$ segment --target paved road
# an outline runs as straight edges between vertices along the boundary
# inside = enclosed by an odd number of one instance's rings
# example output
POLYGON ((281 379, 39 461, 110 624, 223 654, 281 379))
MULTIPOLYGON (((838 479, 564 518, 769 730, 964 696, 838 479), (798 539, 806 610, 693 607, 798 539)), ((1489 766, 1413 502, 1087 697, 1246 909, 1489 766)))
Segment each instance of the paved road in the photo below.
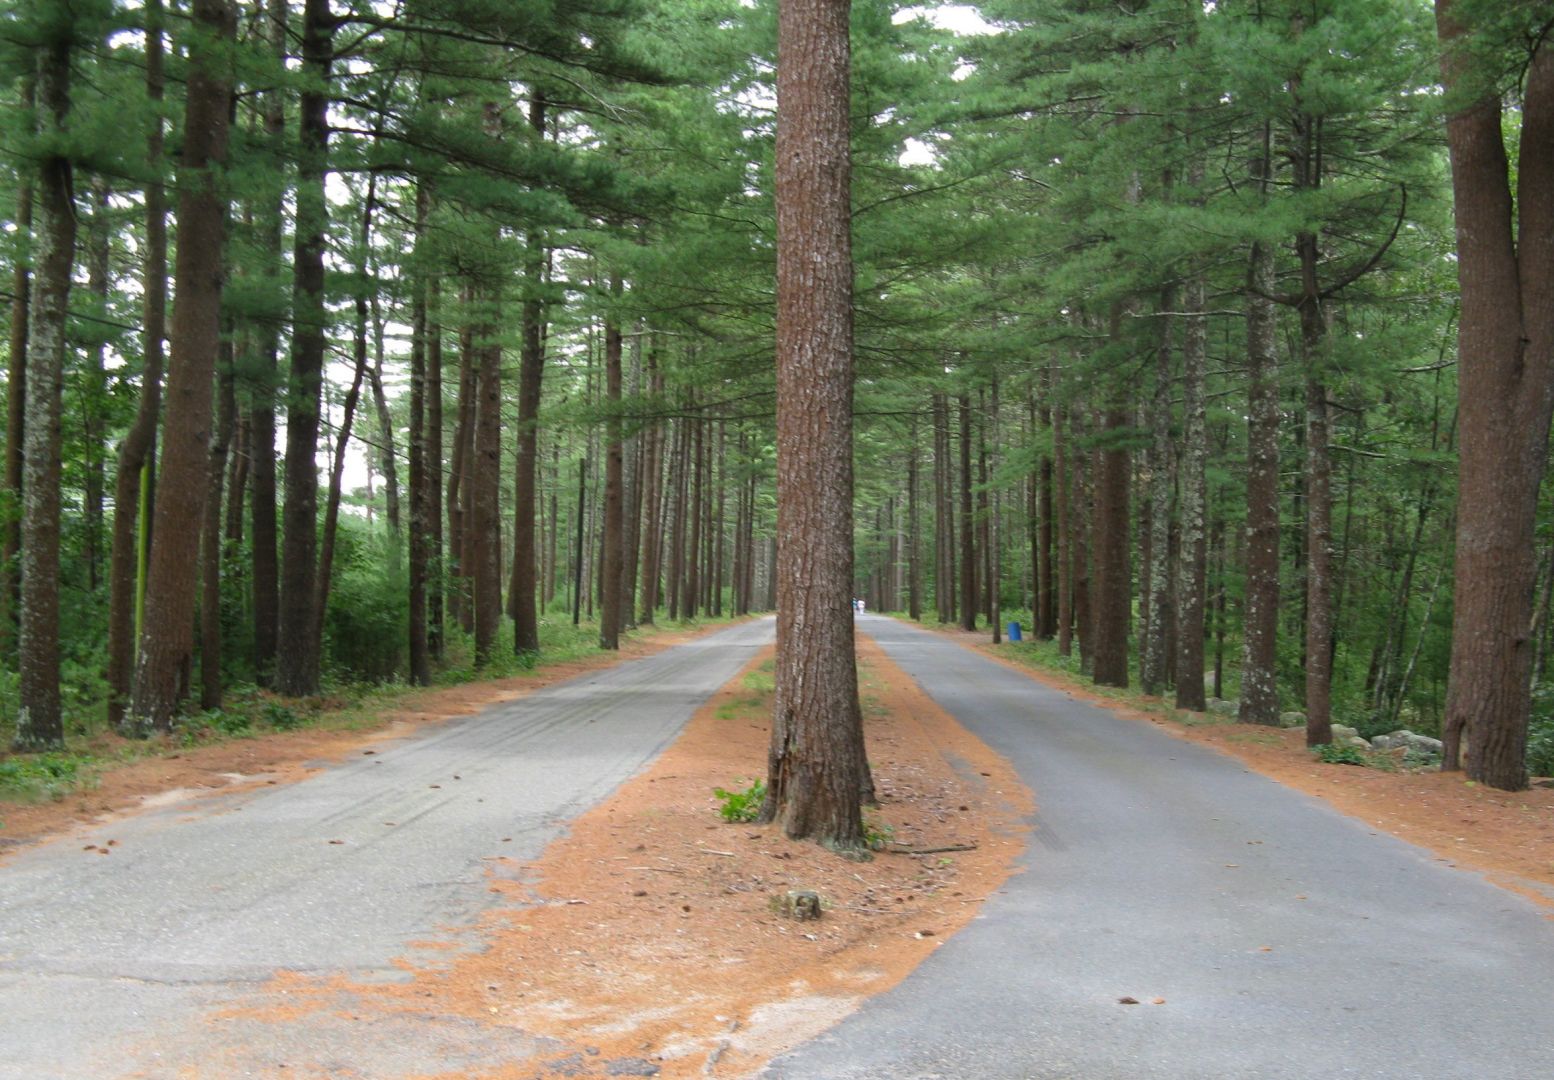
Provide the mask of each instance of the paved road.
POLYGON ((226 796, 216 803, 151 812, 20 854, 0 868, 0 1078, 86 1080, 125 1076, 282 1075, 288 1054, 340 1065, 350 1077, 418 1072, 439 1059, 447 1069, 519 1056, 529 1047, 450 1019, 435 1032, 380 1023, 365 1034, 342 1017, 287 1026, 294 1040, 245 1050, 198 1018, 237 1000, 280 967, 305 972, 345 972, 357 979, 401 979, 392 962, 415 939, 446 936, 448 926, 471 926, 490 900, 487 856, 532 860, 572 817, 600 800, 665 746, 699 705, 773 637, 769 620, 740 625, 663 653, 578 679, 392 743, 291 786, 226 796), (82 848, 116 839, 107 858, 82 848))
POLYGON ((859 624, 942 705, 1013 763, 1035 792, 1040 812, 1024 872, 904 982, 819 1039, 774 1063, 766 1075, 791 1080, 1148 1080, 1258 1080, 1352 1078, 1546 1080, 1554 1075, 1554 928, 1547 911, 1241 768, 1236 762, 1078 702, 930 633, 874 616, 859 624))

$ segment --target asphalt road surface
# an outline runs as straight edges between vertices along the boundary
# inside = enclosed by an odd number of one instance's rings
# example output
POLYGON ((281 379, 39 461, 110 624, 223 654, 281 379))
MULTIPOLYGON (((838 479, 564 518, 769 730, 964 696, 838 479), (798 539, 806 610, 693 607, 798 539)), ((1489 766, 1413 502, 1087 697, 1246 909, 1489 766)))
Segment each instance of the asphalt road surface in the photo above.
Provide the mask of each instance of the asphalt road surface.
POLYGON ((121 1076, 170 1077, 285 1076, 288 1058, 339 1066, 341 1076, 370 1077, 491 1066, 537 1048, 451 1020, 431 1039, 425 1025, 398 1032, 391 1021, 374 1025, 365 1042, 345 1018, 325 1016, 288 1026, 282 1043, 273 1024, 253 1046, 232 1045, 237 1020, 215 1032, 205 1018, 239 1000, 281 968, 389 981, 404 976, 391 962, 418 938, 446 938, 448 926, 471 926, 492 900, 486 875, 493 855, 522 862, 536 857, 569 819, 599 801, 660 751, 702 702, 773 638, 769 620, 745 624, 389 743, 303 781, 150 812, 20 853, 0 867, 0 1077, 22 1080, 96 1080, 121 1076), (83 848, 116 840, 107 858, 83 848))
POLYGON ((1554 926, 1547 910, 1248 771, 1232 760, 1072 699, 944 639, 888 619, 864 616, 858 623, 945 708, 1011 761, 1035 793, 1039 811, 1024 870, 906 980, 812 1043, 773 1063, 766 1075, 789 1080, 1147 1080, 1257 1080, 1351 1078, 1545 1080, 1554 1076, 1554 926))
MULTIPOLYGON (((773 1080, 1079 1080, 1357 1078, 1544 1080, 1554 1076, 1554 926, 1544 909, 1246 771, 1236 762, 1066 697, 948 640, 887 619, 863 616, 859 624, 946 708, 1012 761, 1036 793, 1039 810, 1024 870, 902 984, 767 1070, 773 1080)), ((154 811, 18 854, 0 868, 0 1077, 33 1079, 289 1076, 288 1061, 347 1078, 474 1071, 555 1048, 451 1017, 429 1023, 311 1012, 280 1026, 233 1011, 279 968, 394 981, 409 943, 473 925, 488 903, 489 857, 531 860, 577 812, 599 801, 663 747, 700 703, 771 638, 770 620, 751 623, 379 747, 294 785, 243 792, 154 811), (117 840, 107 858, 82 847, 117 840)))

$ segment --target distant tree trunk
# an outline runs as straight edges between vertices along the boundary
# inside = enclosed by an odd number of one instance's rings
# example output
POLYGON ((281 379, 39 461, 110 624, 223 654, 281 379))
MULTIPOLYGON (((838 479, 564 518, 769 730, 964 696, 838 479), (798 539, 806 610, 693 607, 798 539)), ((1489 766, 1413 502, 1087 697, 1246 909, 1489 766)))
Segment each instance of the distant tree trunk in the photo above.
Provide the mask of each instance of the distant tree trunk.
POLYGON ((976 561, 971 459, 971 415, 969 394, 963 393, 958 399, 959 445, 958 485, 959 489, 960 629, 975 632, 978 606, 977 601, 976 561))
POLYGON ((578 475, 578 495, 576 521, 576 542, 573 569, 572 621, 574 626, 579 625, 581 618, 582 592, 584 577, 583 559, 584 555, 588 459, 586 455, 579 460, 578 475))
POLYGON ((1247 577, 1239 718, 1243 723, 1278 724, 1278 694, 1276 682, 1276 645, 1279 587, 1278 427, 1279 423, 1275 315, 1272 301, 1264 298, 1272 292, 1274 268, 1272 247, 1259 241, 1251 247, 1247 322, 1249 391, 1246 556, 1247 577))
POLYGON ((1539 35, 1525 75, 1515 193, 1511 190, 1499 85, 1479 76, 1449 0, 1438 0, 1436 7, 1448 101, 1472 94, 1447 121, 1456 221, 1462 311, 1459 332, 1460 451, 1452 648, 1443 740, 1446 745, 1443 769, 1459 769, 1465 755, 1469 778, 1507 791, 1528 787, 1525 750, 1530 708, 1531 631, 1538 490, 1546 467, 1551 411, 1554 407, 1554 187, 1554 48, 1539 35))
POLYGON ((1053 404, 1053 429, 1056 517, 1056 558, 1057 586, 1055 634, 1059 656, 1071 656, 1074 619, 1074 579, 1072 529, 1074 524, 1071 506, 1073 486, 1071 474, 1071 457, 1067 437, 1067 406, 1059 404, 1053 404))
MULTIPOLYGON (((1050 640, 1055 636, 1057 617, 1057 590, 1055 582, 1054 491, 1055 467, 1054 453, 1041 454, 1033 490, 1036 504, 1033 556, 1035 605, 1033 633, 1041 640, 1050 640)), ((1038 415, 1033 402, 1032 428, 1045 427, 1050 435, 1053 429, 1049 379, 1046 391, 1050 399, 1042 404, 1038 415)))
POLYGON ((935 581, 937 617, 940 624, 954 621, 954 598, 957 585, 953 559, 955 536, 953 528, 953 503, 950 480, 951 473, 948 404, 946 395, 935 392, 933 399, 934 448, 935 543, 936 564, 935 581))
MULTIPOLYGON (((427 391, 428 282, 419 268, 421 260, 414 260, 418 270, 412 275, 409 421, 407 435, 409 502, 408 566, 409 676, 412 685, 430 685, 431 669, 427 619, 428 578, 430 569, 428 468, 426 459, 427 391)), ((429 199, 424 180, 417 183, 415 211, 414 251, 424 256, 429 199)))
MULTIPOLYGON (((38 160, 32 255, 37 272, 30 293, 22 434, 23 457, 20 554, 20 617, 18 653, 19 695, 14 748, 19 751, 44 750, 63 746, 60 681, 60 631, 61 395, 72 270, 77 232, 70 161, 59 148, 38 160)), ((71 19, 54 26, 55 36, 37 46, 36 96, 44 132, 53 147, 63 147, 71 110, 71 19)))
POLYGON ((1331 687, 1334 627, 1333 618, 1331 465, 1326 381, 1324 375, 1327 329, 1317 278, 1317 236, 1305 232, 1296 240, 1302 268, 1301 338, 1306 371, 1305 404, 1306 587, 1305 668, 1306 742, 1312 747, 1331 742, 1331 687))
POLYGON ((859 794, 869 792, 854 656, 853 621, 848 599, 853 582, 852 498, 852 266, 850 248, 849 81, 849 0, 784 0, 779 9, 777 192, 778 276, 778 608, 776 690, 763 820, 780 822, 789 838, 814 838, 836 849, 857 849, 864 843, 859 794))
POLYGON ((1149 419, 1151 429, 1149 503, 1149 564, 1146 576, 1148 583, 1145 614, 1146 640, 1140 663, 1141 686, 1145 694, 1161 694, 1168 680, 1168 628, 1172 620, 1170 545, 1172 480, 1171 465, 1172 424, 1171 420, 1173 319, 1168 313, 1175 308, 1176 292, 1174 285, 1161 289, 1159 322, 1160 338, 1156 352, 1156 370, 1149 419))
POLYGON ((433 659, 441 660, 444 650, 444 607, 446 567, 442 489, 443 456, 443 353, 440 279, 434 274, 427 284, 425 464, 426 514, 429 540, 427 618, 428 651, 433 659))
POLYGON ((466 549, 472 553, 471 564, 475 663, 481 667, 492 658, 502 616, 499 499, 501 464, 501 347, 498 335, 501 284, 494 281, 481 290, 481 301, 488 306, 476 334, 477 372, 472 464, 469 476, 471 519, 466 528, 466 549))
POLYGON ((908 521, 907 526, 907 570, 908 612, 910 620, 921 621, 922 611, 922 584, 920 558, 920 519, 918 499, 920 455, 918 449, 917 419, 914 414, 909 440, 907 467, 908 521))
MULTIPOLYGON (((603 540, 600 627, 600 648, 607 650, 618 650, 625 617, 623 609, 623 549, 624 533, 622 423, 620 412, 622 393, 622 335, 616 315, 612 312, 606 318, 604 333, 606 419, 603 540)), ((611 294, 618 295, 622 288, 617 276, 611 283, 611 294)))
POLYGON ((669 565, 665 588, 668 605, 668 618, 672 621, 680 617, 681 582, 684 568, 684 545, 689 444, 688 421, 682 418, 675 422, 675 439, 672 464, 669 470, 669 479, 673 485, 670 495, 673 501, 669 565))
POLYGON ((1183 348, 1183 424, 1182 447, 1178 462, 1179 517, 1181 528, 1177 572, 1175 705, 1178 709, 1202 711, 1207 707, 1204 694, 1206 578, 1206 480, 1207 440, 1204 389, 1204 365, 1207 352, 1207 319, 1203 314, 1205 294, 1203 277, 1195 272, 1187 280, 1184 295, 1185 309, 1183 348))
POLYGON ((329 473, 325 509, 318 560, 318 578, 314 592, 316 607, 314 614, 313 632, 317 641, 322 642, 331 587, 345 460, 359 402, 362 384, 369 364, 366 339, 367 302, 364 295, 358 295, 355 302, 357 320, 353 336, 354 361, 352 382, 343 401, 341 418, 338 424, 329 473))
POLYGON ((222 598, 223 550, 222 503, 227 458, 232 439, 235 415, 234 348, 229 321, 218 348, 215 428, 209 442, 204 518, 200 546, 200 632, 201 710, 219 709, 222 701, 222 598))
MULTIPOLYGON (((623 444, 623 510, 621 608, 622 628, 626 630, 636 627, 635 606, 637 583, 640 570, 640 547, 642 526, 644 473, 643 451, 644 437, 639 424, 635 424, 632 434, 625 437, 623 444)), ((641 402, 643 374, 643 336, 646 330, 640 322, 631 337, 630 386, 623 385, 623 391, 635 402, 641 402)))
MULTIPOLYGON (((536 511, 538 496, 538 427, 543 385, 545 322, 545 309, 542 298, 545 261, 541 232, 532 230, 527 238, 528 256, 525 268, 525 289, 521 312, 521 337, 517 407, 517 445, 514 506, 515 520, 512 606, 515 626, 514 648, 517 653, 533 653, 539 650, 536 511)), ((546 123, 546 102, 542 93, 536 92, 529 105, 529 122, 537 140, 544 140, 546 123)))
POLYGON ((298 114, 298 154, 291 365, 287 404, 287 440, 285 460, 284 553, 281 569, 276 688, 285 695, 302 696, 318 691, 321 644, 314 635, 316 630, 318 444, 323 367, 326 348, 325 256, 329 209, 326 196, 329 84, 335 24, 328 0, 305 0, 301 30, 303 83, 298 114))
MULTIPOLYGON (((279 579, 275 440, 275 392, 279 379, 279 324, 273 319, 262 319, 256 325, 256 345, 261 370, 250 386, 250 442, 252 450, 251 541, 254 653, 255 678, 266 687, 273 683, 277 649, 279 610, 279 579)), ((259 245, 267 265, 278 268, 282 265, 283 229, 283 187, 275 186, 257 212, 259 245)), ((284 160, 285 94, 278 86, 263 92, 262 114, 265 140, 273 161, 284 160)), ((282 63, 287 51, 288 0, 265 0, 267 29, 271 50, 282 63)))
POLYGON ((220 338, 226 201, 218 189, 220 168, 226 159, 231 89, 226 76, 225 45, 235 33, 235 15, 225 0, 195 0, 191 14, 204 33, 191 44, 178 201, 179 242, 175 264, 175 289, 168 377, 168 409, 153 527, 157 536, 148 570, 145 617, 141 632, 128 725, 137 732, 168 731, 187 687, 193 644, 196 572, 211 450, 212 376, 220 338))
POLYGON ((369 385, 374 403, 380 441, 377 454, 379 466, 384 478, 385 516, 392 531, 397 534, 401 529, 400 492, 395 444, 394 428, 383 383, 382 372, 384 361, 384 325, 378 309, 378 295, 375 290, 371 297, 375 338, 373 363, 368 372, 369 385))
POLYGON ((1099 466, 1095 479, 1094 516, 1096 583, 1093 616, 1094 621, 1093 678, 1097 684, 1121 687, 1128 686, 1128 653, 1131 595, 1128 552, 1130 467, 1128 452, 1115 444, 1130 422, 1127 410, 1116 406, 1107 410, 1103 421, 1109 436, 1109 446, 1098 452, 1099 466))
MULTIPOLYGON (((664 440, 663 424, 656 423, 645 431, 644 496, 646 527, 642 540, 642 568, 640 590, 639 623, 651 626, 655 620, 655 610, 658 604, 663 530, 663 480, 661 460, 664 440)), ((661 377, 658 368, 658 347, 655 340, 647 355, 649 393, 657 401, 662 391, 661 377)))
MULTIPOLYGON (((104 456, 107 440, 107 380, 104 365, 105 342, 99 327, 86 333, 84 391, 81 398, 80 417, 84 462, 82 517, 84 557, 89 592, 97 592, 103 541, 105 470, 104 456)), ((91 186, 91 212, 86 246, 87 290, 93 310, 101 317, 107 317, 110 280, 111 232, 108 221, 111 192, 104 177, 94 177, 91 186)))
POLYGON ((710 612, 713 617, 720 617, 723 613, 723 591, 726 567, 724 558, 727 480, 726 455, 726 421, 720 417, 718 424, 718 433, 715 458, 717 481, 715 485, 712 512, 713 527, 711 531, 713 561, 711 577, 711 601, 710 612))
MULTIPOLYGON (((466 545, 469 460, 471 455, 476 369, 472 329, 467 318, 459 332, 459 374, 452 451, 446 494, 447 524, 447 584, 450 594, 451 617, 464 628, 469 629, 466 583, 469 572, 466 545)), ((470 297, 467 289, 461 289, 462 306, 468 309, 470 297)))
MULTIPOLYGON (((164 153, 162 120, 154 107, 147 143, 148 180, 145 190, 145 251, 142 263, 142 342, 143 362, 140 394, 135 419, 120 445, 115 484, 107 647, 108 723, 123 731, 131 687, 136 639, 137 578, 139 569, 138 508, 143 474, 152 456, 160 410, 167 294, 167 240, 165 191, 160 179, 164 153)), ((164 79, 163 9, 161 0, 147 0, 144 11, 146 42, 146 82, 148 99, 155 104, 163 99, 164 79)))
POLYGON ((691 494, 687 512, 690 536, 684 564, 684 589, 681 608, 682 618, 694 619, 698 609, 703 516, 701 512, 704 480, 703 459, 704 423, 699 414, 691 421, 688 437, 691 466, 691 494))
MULTIPOLYGON (((31 268, 28 258, 18 256, 13 266, 7 380, 7 413, 4 497, 11 512, 0 519, 0 658, 9 658, 15 639, 16 621, 20 604, 19 577, 14 564, 20 549, 23 488, 26 376, 31 268)), ((18 178, 15 206, 15 223, 19 239, 30 241, 32 222, 33 172, 24 170, 18 178)), ((152 27, 160 25, 160 0, 147 0, 146 9, 148 73, 154 64, 160 77, 160 35, 152 27)), ((24 113, 30 113, 35 106, 34 78, 30 75, 23 77, 20 105, 24 113)), ((110 692, 110 711, 115 699, 110 692)), ((158 140, 161 127, 156 126, 158 140)))
MULTIPOLYGON (((244 524, 243 513, 245 505, 250 463, 249 426, 246 414, 237 410, 234 420, 234 426, 228 459, 228 474, 225 485, 226 508, 224 514, 224 555, 230 560, 236 553, 244 538, 244 524)), ((242 347, 246 356, 250 351, 245 340, 242 347)), ((239 566, 235 572, 242 573, 239 566)))
MULTIPOLYGON (((992 632, 992 644, 1000 644, 1002 631, 1000 586, 1002 575, 1001 560, 1000 509, 997 493, 984 492, 984 499, 989 511, 986 536, 987 555, 987 610, 992 632)), ((999 385, 996 372, 991 381, 988 415, 984 425, 991 431, 984 431, 983 446, 988 446, 990 433, 992 446, 996 447, 998 442, 999 385)), ((996 461, 989 464, 984 451, 983 484, 988 484, 990 475, 996 473, 996 461)))

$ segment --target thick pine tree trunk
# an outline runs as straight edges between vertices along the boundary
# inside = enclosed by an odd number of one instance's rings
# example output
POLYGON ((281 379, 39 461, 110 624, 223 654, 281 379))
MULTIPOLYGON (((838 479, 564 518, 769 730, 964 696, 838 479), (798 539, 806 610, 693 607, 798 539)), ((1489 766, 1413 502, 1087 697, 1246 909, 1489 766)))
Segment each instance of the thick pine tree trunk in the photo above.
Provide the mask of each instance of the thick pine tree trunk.
POLYGON ((321 644, 316 636, 318 442, 324 359, 326 350, 325 259, 328 207, 326 195, 329 83, 335 24, 328 0, 305 0, 301 30, 303 83, 298 110, 298 157, 291 364, 287 403, 287 435, 284 476, 284 555, 281 568, 275 689, 287 695, 302 696, 318 691, 321 644))
MULTIPOLYGON (((1459 481, 1451 664, 1443 735, 1446 770, 1466 766, 1470 778, 1497 788, 1516 791, 1528 787, 1525 751, 1529 716, 1536 514, 1539 486, 1546 466, 1551 412, 1554 408, 1554 52, 1544 37, 1528 66, 1522 98, 1520 142, 1514 194, 1502 132, 1502 104, 1492 87, 1447 119, 1456 220, 1461 304, 1459 331, 1459 481)), ((1471 84, 1473 55, 1458 45, 1460 31, 1448 0, 1437 0, 1438 27, 1446 53, 1442 74, 1449 95, 1471 84)))
POLYGON ((177 213, 181 240, 177 250, 167 389, 168 410, 153 528, 156 538, 147 572, 145 619, 141 631, 128 726, 137 732, 168 731, 186 690, 192 656, 195 595, 202 518, 206 500, 212 436, 212 376, 220 338, 226 201, 217 188, 220 168, 226 158, 231 93, 221 47, 235 32, 235 16, 225 0, 195 0, 192 16, 203 32, 191 47, 177 213))
MULTIPOLYGON (((32 256, 36 271, 29 300, 24 417, 22 432, 23 455, 20 554, 20 618, 18 648, 19 699, 14 748, 23 752, 63 746, 60 682, 60 595, 59 591, 61 504, 61 393, 72 270, 77 232, 70 161, 57 151, 38 161, 32 256)), ((54 39, 41 43, 37 51, 36 95, 44 132, 63 142, 71 110, 71 20, 56 20, 54 39)))
MULTIPOLYGON (((12 267, 9 345, 7 371, 7 419, 3 493, 13 512, 0 520, 0 658, 9 658, 15 642, 16 621, 20 603, 19 578, 14 566, 21 544, 21 507, 23 488, 26 381, 31 264, 19 256, 12 267)), ((25 171, 18 179, 14 210, 18 237, 29 240, 32 226, 33 176, 25 171)), ((146 0, 148 73, 154 67, 160 79, 161 39, 152 26, 160 26, 160 0, 146 0), (153 23, 153 7, 158 21, 153 23)), ((23 78, 20 107, 29 113, 35 105, 34 78, 30 74, 23 78)), ((160 141, 160 127, 158 123, 155 138, 160 141)))
MULTIPOLYGON (((1206 587, 1206 477, 1207 439, 1204 388, 1204 365, 1207 352, 1207 317, 1191 313, 1184 320, 1183 353, 1183 424, 1182 447, 1178 458, 1180 542, 1177 570, 1175 704, 1178 709, 1202 711, 1206 708, 1204 680, 1206 587)), ((1203 311, 1205 292, 1202 275, 1194 274, 1188 279, 1184 293, 1185 310, 1192 313, 1203 311)))
POLYGON ((764 820, 779 820, 789 838, 813 838, 838 849, 857 849, 864 843, 859 794, 868 790, 849 598, 853 586, 852 475, 852 269, 850 239, 849 0, 783 0, 779 7, 777 177, 778 293, 777 347, 778 477, 778 606, 776 688, 764 820))

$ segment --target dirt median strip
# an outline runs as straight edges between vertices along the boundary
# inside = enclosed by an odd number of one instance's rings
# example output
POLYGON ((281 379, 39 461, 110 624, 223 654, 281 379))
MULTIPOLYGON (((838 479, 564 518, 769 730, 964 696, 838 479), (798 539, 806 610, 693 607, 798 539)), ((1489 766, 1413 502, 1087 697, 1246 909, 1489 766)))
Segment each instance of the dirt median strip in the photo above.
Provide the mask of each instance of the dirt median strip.
MULTIPOLYGON (((664 754, 528 864, 487 863, 491 889, 510 900, 484 916, 474 951, 425 946, 401 962, 409 981, 388 985, 284 974, 251 1006, 213 1019, 243 1027, 301 1025, 348 1010, 354 1017, 447 1028, 450 1021, 513 1034, 509 1045, 545 1047, 515 1060, 447 1068, 429 1062, 417 1076, 503 1079, 554 1076, 657 1075, 667 1078, 750 1075, 775 1055, 827 1029, 867 997, 892 987, 975 914, 980 903, 1007 879, 1021 850, 1033 799, 1006 762, 937 707, 868 639, 858 643, 866 738, 882 805, 868 812, 871 830, 915 854, 884 851, 868 862, 848 861, 813 844, 789 841, 771 826, 721 822, 713 788, 742 786, 764 773, 768 734, 770 649, 708 701, 664 754), (795 922, 774 911, 772 901, 790 889, 812 890, 822 898, 821 919, 795 922)), ((335 1046, 331 1059, 350 1061, 349 1047, 335 1046)))

